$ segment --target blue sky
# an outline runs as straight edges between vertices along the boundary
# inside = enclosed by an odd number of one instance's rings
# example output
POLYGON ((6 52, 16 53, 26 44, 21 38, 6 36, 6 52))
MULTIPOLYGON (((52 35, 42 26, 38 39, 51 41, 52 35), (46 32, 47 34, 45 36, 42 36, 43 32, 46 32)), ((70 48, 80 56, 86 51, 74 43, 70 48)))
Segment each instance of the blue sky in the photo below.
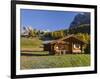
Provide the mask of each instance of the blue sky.
POLYGON ((62 11, 58 11, 44 10, 40 10, 26 9, 21 9, 21 18, 20 16, 21 20, 21 27, 26 26, 24 27, 30 26, 35 29, 40 30, 45 30, 54 31, 63 29, 67 29, 68 28, 70 24, 73 20, 75 16, 76 15, 80 12, 76 12, 62 11))

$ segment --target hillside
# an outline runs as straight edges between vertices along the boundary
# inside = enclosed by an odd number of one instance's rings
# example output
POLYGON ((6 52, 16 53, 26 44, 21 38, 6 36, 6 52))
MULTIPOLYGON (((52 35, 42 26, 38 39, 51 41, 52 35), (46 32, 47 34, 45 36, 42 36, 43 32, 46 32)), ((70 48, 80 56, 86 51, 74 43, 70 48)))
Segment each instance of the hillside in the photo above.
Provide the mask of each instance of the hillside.
POLYGON ((90 34, 90 25, 88 24, 81 24, 83 25, 78 25, 80 26, 76 27, 69 29, 69 34, 73 34, 80 33, 86 33, 90 34))

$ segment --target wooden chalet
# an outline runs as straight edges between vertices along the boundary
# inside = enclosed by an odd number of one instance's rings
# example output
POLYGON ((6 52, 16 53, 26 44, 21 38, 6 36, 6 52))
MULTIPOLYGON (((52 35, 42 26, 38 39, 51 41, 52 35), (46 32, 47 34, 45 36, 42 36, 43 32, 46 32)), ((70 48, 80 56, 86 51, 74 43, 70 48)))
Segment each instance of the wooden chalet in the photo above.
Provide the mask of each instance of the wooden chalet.
POLYGON ((63 38, 56 40, 50 41, 46 41, 43 43, 44 47, 44 51, 49 51, 50 54, 64 54, 71 53, 69 54, 78 53, 82 53, 83 49, 83 45, 86 44, 86 43, 73 35, 68 35, 70 36, 67 36, 63 38))

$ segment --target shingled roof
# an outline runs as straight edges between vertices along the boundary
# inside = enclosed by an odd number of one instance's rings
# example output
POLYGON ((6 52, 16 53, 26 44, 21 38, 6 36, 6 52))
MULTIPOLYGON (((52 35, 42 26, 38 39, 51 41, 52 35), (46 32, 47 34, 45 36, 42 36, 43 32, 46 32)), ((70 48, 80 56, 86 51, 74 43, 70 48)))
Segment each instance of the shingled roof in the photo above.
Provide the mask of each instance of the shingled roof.
POLYGON ((86 42, 78 38, 78 37, 73 34, 71 35, 69 35, 59 39, 57 40, 63 40, 63 41, 70 38, 73 38, 79 41, 84 44, 86 44, 86 42))
POLYGON ((73 35, 69 35, 62 38, 56 40, 46 41, 42 44, 48 44, 48 43, 52 44, 57 43, 65 44, 66 42, 63 40, 68 40, 69 38, 73 38, 84 44, 86 44, 86 42, 80 39, 74 35, 72 34, 73 35))

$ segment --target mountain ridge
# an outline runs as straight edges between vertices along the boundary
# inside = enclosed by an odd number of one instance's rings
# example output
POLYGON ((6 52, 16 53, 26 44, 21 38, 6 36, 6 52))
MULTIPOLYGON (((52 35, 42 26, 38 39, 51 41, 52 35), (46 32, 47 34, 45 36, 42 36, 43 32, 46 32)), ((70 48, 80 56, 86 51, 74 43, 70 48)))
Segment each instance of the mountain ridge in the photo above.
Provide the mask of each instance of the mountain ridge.
POLYGON ((76 28, 74 27, 79 27, 81 25, 85 24, 89 24, 90 26, 90 13, 83 13, 81 14, 77 14, 74 18, 69 27, 69 29, 76 28))

